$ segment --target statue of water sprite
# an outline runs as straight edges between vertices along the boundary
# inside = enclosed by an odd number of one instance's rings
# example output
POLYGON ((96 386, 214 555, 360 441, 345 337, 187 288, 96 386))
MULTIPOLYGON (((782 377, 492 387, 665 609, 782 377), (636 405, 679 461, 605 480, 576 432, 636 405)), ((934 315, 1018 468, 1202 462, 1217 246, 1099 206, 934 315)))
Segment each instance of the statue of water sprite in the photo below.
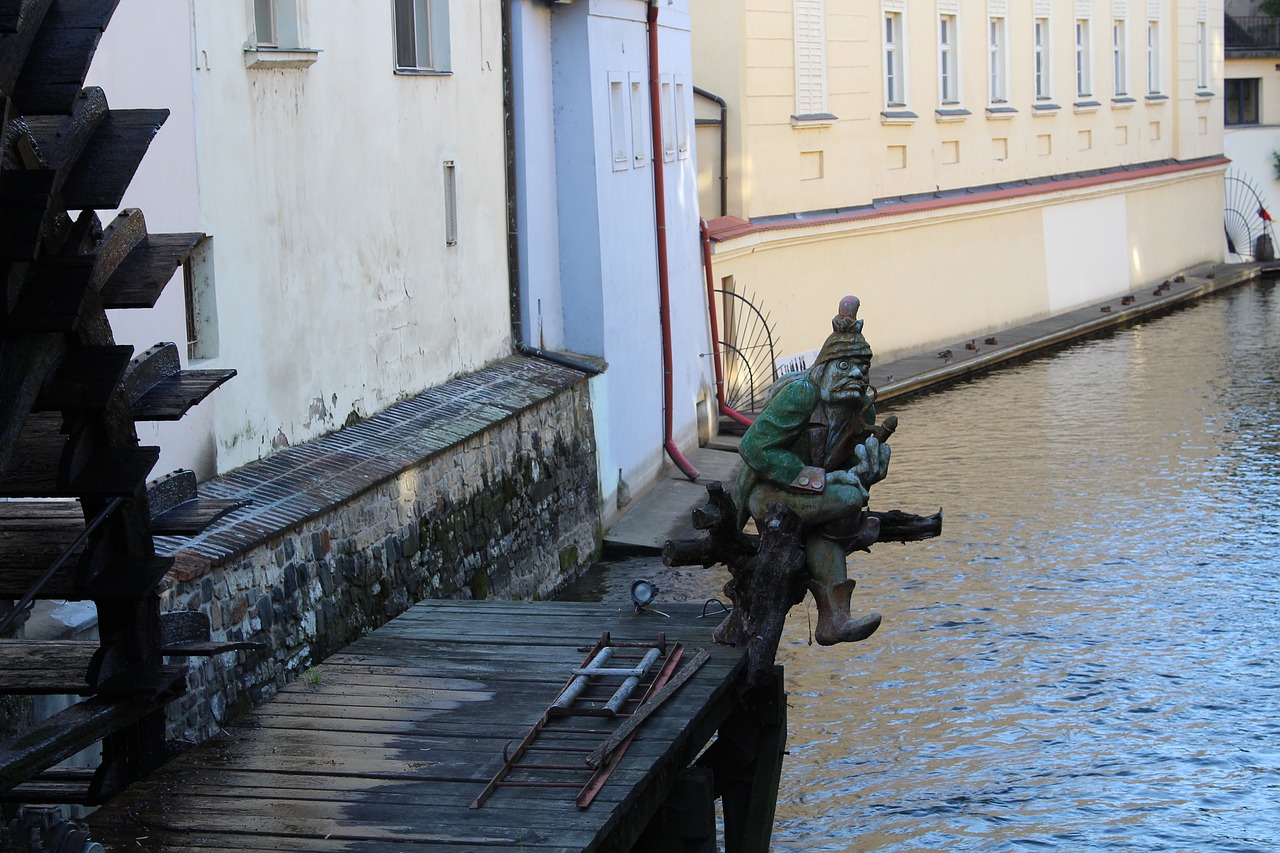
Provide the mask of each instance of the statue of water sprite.
POLYGON ((846 557, 851 551, 868 547, 878 539, 880 524, 866 509, 870 487, 886 477, 891 454, 887 440, 897 426, 894 416, 876 424, 875 389, 869 382, 872 351, 862 332, 863 321, 857 318, 860 301, 851 295, 840 301, 831 332, 808 371, 789 374, 776 382, 767 405, 744 435, 739 450, 743 463, 735 488, 739 528, 750 515, 762 528, 771 501, 781 504, 799 517, 810 591, 819 611, 814 637, 820 645, 860 641, 872 635, 881 624, 880 614, 850 615, 850 600, 856 581, 847 577, 846 557))

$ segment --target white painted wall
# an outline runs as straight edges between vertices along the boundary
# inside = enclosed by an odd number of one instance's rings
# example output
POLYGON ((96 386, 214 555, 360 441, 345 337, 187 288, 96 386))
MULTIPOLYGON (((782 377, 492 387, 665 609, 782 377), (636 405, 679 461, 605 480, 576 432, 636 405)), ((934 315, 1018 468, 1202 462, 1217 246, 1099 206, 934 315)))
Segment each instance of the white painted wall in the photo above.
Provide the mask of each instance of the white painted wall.
POLYGON ((662 168, 666 184, 667 240, 672 322, 673 435, 678 446, 688 451, 697 441, 697 400, 712 389, 711 364, 700 355, 708 350, 709 333, 701 271, 693 123, 691 48, 687 0, 659 7, 660 74, 683 82, 683 115, 688 123, 689 151, 669 162, 653 157, 649 126, 647 4, 641 0, 604 0, 551 6, 529 0, 516 5, 514 26, 520 98, 515 111, 518 135, 522 297, 528 342, 604 358, 609 368, 591 382, 602 498, 608 523, 615 512, 619 474, 637 492, 667 469, 663 449, 663 374, 654 207, 654 168, 662 168), (609 79, 625 80, 625 130, 628 154, 626 165, 615 169, 609 79), (554 168, 554 194, 548 198, 548 168, 554 168), (631 83, 639 85, 637 102, 631 100, 631 83), (558 305, 560 317, 548 314, 558 305))
MULTIPOLYGON (((392 4, 350 0, 303 0, 304 46, 322 51, 308 68, 246 68, 245 49, 251 30, 248 4, 229 0, 131 0, 121 5, 94 65, 93 79, 105 85, 112 105, 169 106, 175 113, 148 158, 127 202, 144 207, 152 230, 199 230, 212 235, 220 352, 200 366, 235 366, 241 374, 214 394, 216 467, 220 472, 268 454, 276 447, 312 438, 510 352, 505 229, 501 25, 498 3, 450 3, 452 75, 394 75, 392 4), (445 160, 457 166, 460 242, 445 246, 442 191, 445 160)), ((159 336, 182 341, 181 289, 172 286, 160 310, 123 333, 146 346, 159 336)), ((194 464, 168 452, 162 465, 194 464)), ((193 439, 186 451, 199 456, 202 441, 193 439)))
POLYGON ((1125 195, 1114 195, 1072 203, 1046 206, 1042 212, 1046 283, 1048 292, 1048 306, 1051 314, 1073 309, 1129 290, 1129 237, 1125 195))

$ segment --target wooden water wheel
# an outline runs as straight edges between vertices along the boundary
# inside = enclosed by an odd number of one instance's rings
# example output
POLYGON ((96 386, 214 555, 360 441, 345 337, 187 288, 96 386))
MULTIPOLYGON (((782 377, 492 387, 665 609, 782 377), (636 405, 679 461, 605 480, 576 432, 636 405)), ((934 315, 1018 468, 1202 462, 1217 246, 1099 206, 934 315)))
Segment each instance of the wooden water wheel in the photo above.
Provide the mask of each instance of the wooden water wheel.
POLYGON ((104 228, 95 210, 115 210, 168 110, 111 110, 102 89, 83 87, 91 59, 118 0, 0 0, 0 272, 0 605, 0 672, 0 695, 70 694, 79 702, 0 746, 0 798, 11 802, 98 803, 157 765, 164 756, 166 703, 183 690, 185 666, 169 662, 170 657, 227 650, 209 642, 208 623, 196 613, 162 617, 156 586, 173 562, 155 553, 153 534, 194 534, 241 502, 200 500, 192 472, 178 472, 148 484, 160 448, 140 446, 134 423, 178 418, 236 372, 181 370, 175 345, 158 345, 138 355, 115 342, 105 309, 149 309, 202 234, 150 234, 140 210, 125 210, 104 228), (92 600, 97 609, 100 640, 36 642, 12 638, 28 606, 38 599, 92 600), (101 742, 102 764, 91 770, 52 770, 67 757, 101 742))

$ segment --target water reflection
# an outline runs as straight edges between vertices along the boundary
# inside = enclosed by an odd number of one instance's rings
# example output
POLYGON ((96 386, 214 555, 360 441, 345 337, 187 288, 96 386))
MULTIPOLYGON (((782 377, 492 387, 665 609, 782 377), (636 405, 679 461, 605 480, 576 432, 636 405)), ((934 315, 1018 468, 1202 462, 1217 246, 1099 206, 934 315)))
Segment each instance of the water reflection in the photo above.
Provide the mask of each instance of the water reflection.
MULTIPOLYGON (((1207 300, 1192 308, 894 408, 901 419, 890 477, 873 494, 873 506, 925 512, 946 507, 945 537, 930 542, 883 546, 854 560, 855 603, 884 613, 884 628, 867 643, 831 649, 810 645, 807 607, 793 609, 780 651, 790 690, 790 740, 774 841, 778 850, 1280 850, 1280 677, 1276 673, 1277 553, 1280 542, 1280 310, 1270 285, 1261 284, 1207 300)), ((723 577, 666 569, 667 594, 690 598, 715 593, 723 577)), ((620 595, 640 567, 629 566, 599 594, 620 595)))

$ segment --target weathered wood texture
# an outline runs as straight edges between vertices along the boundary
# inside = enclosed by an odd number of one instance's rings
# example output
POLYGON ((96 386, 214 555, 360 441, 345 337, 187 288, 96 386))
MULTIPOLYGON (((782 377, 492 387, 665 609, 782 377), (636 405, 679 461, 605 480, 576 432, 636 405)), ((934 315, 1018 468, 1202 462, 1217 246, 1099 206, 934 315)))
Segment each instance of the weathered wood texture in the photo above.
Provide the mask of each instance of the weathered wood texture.
MULTIPOLYGON (((286 687, 274 701, 227 725, 222 735, 174 760, 91 817, 94 836, 110 849, 173 850, 321 850, 400 849, 426 844, 433 851, 509 849, 533 851, 628 850, 679 777, 737 705, 735 685, 743 664, 743 652, 711 643, 714 620, 700 618, 696 606, 675 606, 670 620, 615 605, 548 602, 427 601, 320 665, 313 676, 286 687), (503 747, 519 742, 553 700, 604 630, 616 641, 652 641, 664 631, 669 645, 684 642, 687 661, 697 649, 706 649, 710 657, 676 693, 638 727, 636 738, 590 808, 575 807, 576 788, 503 786, 479 810, 468 807, 503 763, 503 747)), ((555 727, 591 730, 551 733, 545 742, 579 751, 532 753, 536 762, 581 765, 583 773, 548 769, 520 774, 534 781, 585 780, 585 759, 624 719, 574 717, 555 727)), ((616 684, 607 681, 592 694, 606 698, 616 684)))

